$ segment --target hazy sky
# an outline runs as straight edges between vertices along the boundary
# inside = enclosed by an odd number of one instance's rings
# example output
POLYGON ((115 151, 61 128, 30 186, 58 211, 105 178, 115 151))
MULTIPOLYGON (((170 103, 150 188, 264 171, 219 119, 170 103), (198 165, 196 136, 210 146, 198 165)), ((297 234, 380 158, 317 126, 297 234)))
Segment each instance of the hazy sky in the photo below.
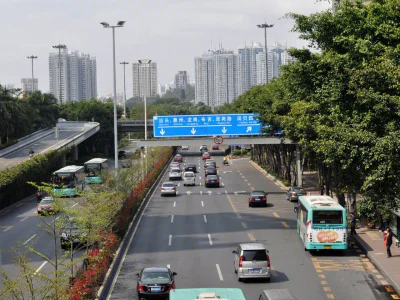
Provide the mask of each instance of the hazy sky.
MULTIPOLYGON (((98 96, 112 93, 112 30, 103 28, 100 24, 103 20, 111 25, 121 20, 126 21, 124 28, 116 28, 117 92, 123 92, 123 66, 118 63, 126 60, 131 63, 143 58, 149 58, 158 63, 158 83, 170 83, 178 70, 187 70, 194 80, 194 58, 211 48, 211 40, 216 48, 220 39, 223 47, 235 50, 246 43, 257 42, 264 43, 263 30, 256 28, 257 24, 265 22, 276 25, 268 31, 268 44, 272 45, 276 40, 285 45, 287 39, 288 46, 301 47, 306 44, 290 31, 294 22, 282 17, 289 11, 308 15, 331 7, 329 2, 317 2, 317 0, 0 0, 0 26, 1 30, 0 53, 0 84, 13 84, 19 88, 21 78, 31 76, 31 64, 27 56, 34 55, 39 57, 34 62, 35 77, 39 79, 39 88, 46 93, 49 89, 48 58, 54 44, 66 44, 69 50, 78 50, 96 57, 97 61, 98 96)), ((128 97, 132 96, 132 66, 127 64, 126 76, 128 97)))

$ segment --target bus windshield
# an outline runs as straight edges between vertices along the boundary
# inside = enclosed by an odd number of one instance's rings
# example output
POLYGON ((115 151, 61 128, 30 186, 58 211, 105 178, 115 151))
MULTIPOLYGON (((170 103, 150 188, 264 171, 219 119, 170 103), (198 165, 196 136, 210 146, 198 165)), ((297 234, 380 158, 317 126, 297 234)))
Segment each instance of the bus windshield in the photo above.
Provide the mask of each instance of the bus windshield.
POLYGON ((314 210, 313 213, 313 223, 316 224, 343 224, 343 215, 342 211, 338 210, 314 210))

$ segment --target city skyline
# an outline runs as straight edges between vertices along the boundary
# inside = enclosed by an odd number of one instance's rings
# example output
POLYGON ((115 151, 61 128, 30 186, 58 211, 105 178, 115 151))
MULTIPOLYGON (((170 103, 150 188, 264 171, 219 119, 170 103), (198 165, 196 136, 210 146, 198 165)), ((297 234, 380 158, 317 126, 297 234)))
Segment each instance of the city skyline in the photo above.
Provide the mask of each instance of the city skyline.
MULTIPOLYGON (((65 44, 72 49, 80 49, 88 53, 95 54, 97 59, 98 87, 98 95, 106 95, 113 91, 112 60, 112 36, 99 23, 104 21, 114 23, 120 20, 126 21, 124 27, 116 31, 116 60, 134 62, 144 57, 158 62, 158 82, 167 83, 174 80, 174 74, 180 70, 185 70, 193 76, 194 72, 194 57, 213 44, 215 49, 220 40, 224 48, 236 49, 246 41, 259 41, 263 43, 263 32, 255 26, 264 22, 275 24, 268 32, 269 45, 278 39, 280 43, 299 48, 306 46, 305 42, 298 39, 298 34, 290 32, 294 21, 282 17, 287 13, 292 12, 308 14, 331 8, 331 4, 327 2, 315 2, 315 0, 283 0, 278 2, 270 0, 253 0, 245 1, 239 0, 217 1, 206 0, 199 2, 172 0, 168 2, 157 0, 150 2, 124 0, 108 2, 70 1, 30 0, 21 5, 19 1, 8 1, 2 4, 3 16, 0 21, 3 28, 8 28, 3 34, 2 51, 0 77, 1 84, 12 84, 19 88, 21 78, 29 78, 31 73, 31 65, 26 56, 33 55, 38 57, 34 63, 35 78, 39 79, 41 91, 49 92, 48 54, 52 50, 52 45, 65 44), (14 11, 19 13, 20 20, 15 22, 14 11), (32 33, 21 38, 21 34, 28 31, 32 33)), ((123 92, 123 66, 117 66, 117 92, 123 92)), ((132 73, 127 71, 127 98, 132 97, 132 73)))

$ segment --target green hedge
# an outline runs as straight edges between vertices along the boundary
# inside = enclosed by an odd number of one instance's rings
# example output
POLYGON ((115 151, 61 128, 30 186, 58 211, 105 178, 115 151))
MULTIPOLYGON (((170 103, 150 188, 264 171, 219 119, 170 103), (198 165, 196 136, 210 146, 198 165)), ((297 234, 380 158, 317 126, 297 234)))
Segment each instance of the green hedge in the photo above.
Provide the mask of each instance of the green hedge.
POLYGON ((0 209, 4 208, 34 193, 37 189, 26 183, 30 181, 38 183, 45 182, 49 182, 52 172, 62 167, 61 164, 61 157, 67 153, 70 149, 66 149, 61 151, 51 151, 44 154, 35 155, 33 158, 0 172, 0 209))

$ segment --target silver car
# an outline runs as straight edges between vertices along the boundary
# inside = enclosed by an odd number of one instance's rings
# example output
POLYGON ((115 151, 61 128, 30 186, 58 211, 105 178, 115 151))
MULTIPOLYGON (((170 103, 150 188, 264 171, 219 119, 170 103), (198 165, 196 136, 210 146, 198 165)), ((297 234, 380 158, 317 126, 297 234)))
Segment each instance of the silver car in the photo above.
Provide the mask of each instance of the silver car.
POLYGON ((195 176, 194 172, 188 171, 189 172, 184 172, 183 179, 183 184, 184 186, 188 185, 192 185, 195 186, 195 176))
POLYGON ((238 276, 238 281, 242 281, 242 279, 251 278, 262 278, 269 282, 271 277, 271 267, 270 263, 269 252, 262 243, 246 243, 244 244, 239 244, 236 250, 232 251, 235 255, 234 260, 234 269, 238 276))
POLYGON ((286 196, 286 200, 291 201, 298 201, 300 195, 301 197, 304 193, 305 194, 303 189, 298 187, 291 187, 287 192, 286 196))
POLYGON ((182 173, 180 168, 171 168, 169 175, 169 180, 181 180, 182 178, 182 173))
POLYGON ((171 182, 164 182, 161 187, 161 196, 169 195, 176 196, 177 190, 176 192, 176 187, 175 183, 171 182))

